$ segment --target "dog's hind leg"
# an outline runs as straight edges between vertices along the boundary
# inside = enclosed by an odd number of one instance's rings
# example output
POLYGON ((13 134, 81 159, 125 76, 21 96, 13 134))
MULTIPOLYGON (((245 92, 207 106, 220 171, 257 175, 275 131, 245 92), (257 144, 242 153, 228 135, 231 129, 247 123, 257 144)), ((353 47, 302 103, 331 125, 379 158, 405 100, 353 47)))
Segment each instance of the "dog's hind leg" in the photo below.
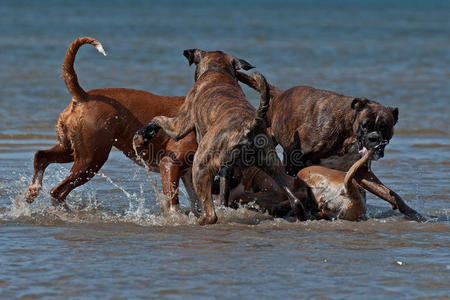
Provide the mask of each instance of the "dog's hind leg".
POLYGON ((50 149, 46 150, 41 150, 37 151, 34 157, 34 173, 33 177, 32 182, 28 189, 28 192, 25 198, 28 203, 32 203, 39 193, 41 189, 42 185, 43 175, 45 171, 49 164, 54 163, 68 163, 73 161, 72 150, 66 148, 59 144, 58 144, 50 149))
POLYGON ((61 205, 70 192, 77 187, 82 185, 91 179, 100 169, 107 160, 112 147, 114 137, 114 133, 103 129, 95 130, 85 128, 83 132, 79 132, 79 136, 75 139, 74 148, 74 163, 68 176, 57 186, 51 190, 51 196, 53 197, 55 205, 61 205))
POLYGON ((91 155, 87 158, 79 158, 76 156, 72 167, 70 173, 58 186, 54 187, 51 191, 51 195, 55 201, 54 200, 54 205, 61 205, 64 201, 67 196, 71 191, 77 187, 82 185, 91 179, 100 169, 106 161, 108 157, 111 147, 109 149, 105 149, 99 150, 91 155))
POLYGON ((203 169, 199 169, 194 167, 193 172, 193 177, 195 178, 194 183, 194 187, 196 194, 200 195, 201 211, 201 216, 199 220, 199 224, 202 225, 213 224, 217 222, 217 216, 215 212, 214 205, 212 199, 211 189, 212 179, 210 175, 203 169))

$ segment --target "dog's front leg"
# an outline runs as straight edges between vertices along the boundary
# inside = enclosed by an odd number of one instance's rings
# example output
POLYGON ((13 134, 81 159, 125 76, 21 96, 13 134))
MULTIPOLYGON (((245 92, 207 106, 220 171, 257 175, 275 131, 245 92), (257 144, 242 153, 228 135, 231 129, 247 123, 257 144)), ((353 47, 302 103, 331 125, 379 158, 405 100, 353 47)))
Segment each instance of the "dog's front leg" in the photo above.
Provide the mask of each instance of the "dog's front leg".
POLYGON ((173 118, 162 116, 157 116, 152 119, 152 121, 145 125, 137 131, 133 139, 134 145, 147 145, 150 139, 154 137, 158 132, 162 128, 166 134, 176 141, 181 139, 194 129, 194 122, 190 118, 188 113, 183 105, 180 110, 177 116, 173 118))
POLYGON ((180 140, 184 137, 194 129, 194 124, 186 115, 182 115, 176 118, 172 118, 161 116, 154 117, 151 123, 153 123, 157 125, 164 130, 164 132, 176 141, 180 140))
POLYGON ((375 175, 375 174, 366 167, 359 170, 355 178, 361 186, 370 192, 391 204, 393 209, 399 209, 399 211, 409 218, 420 222, 427 221, 424 217, 406 204, 399 195, 384 185, 375 175))
POLYGON ((25 198, 28 203, 32 203, 39 193, 41 189, 42 185, 43 175, 45 170, 50 163, 65 163, 72 162, 74 159, 73 154, 71 149, 65 149, 62 145, 58 144, 52 148, 48 150, 41 150, 36 152, 34 159, 34 173, 33 177, 32 182, 28 189, 28 192, 25 198))
POLYGON ((161 159, 159 166, 160 166, 161 179, 163 190, 164 195, 166 199, 166 203, 164 206, 170 211, 178 211, 179 205, 178 192, 180 173, 180 163, 169 156, 166 156, 161 159))

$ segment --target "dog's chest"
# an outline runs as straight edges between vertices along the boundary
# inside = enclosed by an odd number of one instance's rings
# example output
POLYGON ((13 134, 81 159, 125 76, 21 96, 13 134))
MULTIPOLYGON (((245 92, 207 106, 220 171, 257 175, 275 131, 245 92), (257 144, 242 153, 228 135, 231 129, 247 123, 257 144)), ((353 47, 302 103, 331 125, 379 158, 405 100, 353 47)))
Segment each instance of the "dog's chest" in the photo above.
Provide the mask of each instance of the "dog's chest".
POLYGON ((341 155, 334 155, 320 160, 320 165, 325 167, 342 171, 348 171, 351 166, 357 161, 361 158, 361 156, 359 152, 358 145, 357 143, 353 143, 345 154, 341 155))

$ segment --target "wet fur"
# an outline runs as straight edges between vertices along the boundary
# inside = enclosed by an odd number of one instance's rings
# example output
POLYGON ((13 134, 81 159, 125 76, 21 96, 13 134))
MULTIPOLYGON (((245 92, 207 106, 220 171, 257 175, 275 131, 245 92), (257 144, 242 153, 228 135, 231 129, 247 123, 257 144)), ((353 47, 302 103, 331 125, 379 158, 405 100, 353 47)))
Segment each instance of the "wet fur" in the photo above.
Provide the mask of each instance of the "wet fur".
MULTIPOLYGON (((64 79, 72 98, 71 102, 58 117, 56 128, 57 134, 57 144, 51 149, 37 151, 35 155, 33 180, 26 197, 28 202, 32 202, 38 194, 41 188, 44 171, 50 163, 74 163, 68 177, 50 191, 56 205, 61 205, 69 193, 75 188, 90 180, 100 169, 107 159, 112 147, 116 147, 132 160, 141 164, 141 160, 137 158, 133 148, 132 139, 137 130, 157 115, 174 116, 182 105, 185 97, 168 97, 160 96, 143 91, 121 88, 99 89, 86 92, 79 86, 77 76, 73 68, 76 53, 81 46, 88 43, 98 47, 102 45, 96 40, 88 37, 76 39, 67 50, 63 70, 64 79)), ((180 178, 184 179, 187 190, 193 190, 190 184, 190 173, 189 156, 193 156, 197 146, 194 133, 187 135, 185 139, 175 142, 162 132, 156 136, 148 147, 137 149, 152 171, 161 172, 164 193, 168 199, 168 207, 176 207, 178 203, 178 183, 180 178)))
MULTIPOLYGON (((220 51, 208 52, 196 49, 190 49, 183 52, 190 64, 196 63, 195 83, 186 96, 186 100, 175 118, 157 117, 149 125, 152 129, 160 127, 170 136, 176 140, 180 139, 193 130, 195 130, 199 146, 194 158, 193 169, 193 175, 194 189, 201 200, 202 208, 202 216, 199 224, 211 224, 216 222, 217 218, 211 197, 211 186, 213 177, 224 167, 230 167, 229 163, 234 161, 233 150, 241 150, 246 147, 251 147, 251 140, 259 134, 267 136, 266 125, 264 121, 269 99, 267 83, 263 86, 257 82, 259 90, 263 89, 261 96, 261 104, 258 111, 248 102, 236 79, 236 70, 241 68, 248 69, 253 68, 246 61, 230 56, 220 51)), ((264 166, 270 173, 279 176, 281 164, 276 157, 265 162, 264 166)), ((275 148, 268 137, 269 142, 262 151, 268 152, 275 148)), ((297 205, 302 205, 298 199, 297 205)))
MULTIPOLYGON (((370 149, 379 144, 380 140, 389 141, 393 135, 393 129, 398 120, 398 109, 384 106, 375 101, 345 96, 331 91, 320 90, 305 86, 297 86, 283 92, 274 86, 270 85, 272 99, 266 118, 268 130, 274 141, 282 146, 284 151, 284 163, 289 174, 293 175, 303 168, 311 165, 318 164, 344 171, 361 157, 358 153, 362 146, 370 149), (375 142, 370 141, 375 137, 375 142)), ((394 209, 398 209, 410 219, 421 221, 427 220, 405 203, 400 196, 383 184, 368 167, 359 169, 356 179, 362 187, 391 204, 394 209)), ((249 77, 241 74, 239 80, 257 90, 256 83, 249 77)), ((383 157, 385 144, 377 148, 376 158, 383 157)))
POLYGON ((341 156, 348 155, 348 159, 330 166, 343 171, 359 159, 358 152, 361 148, 358 144, 358 128, 362 121, 366 120, 374 124, 373 128, 379 131, 385 140, 391 140, 393 133, 393 128, 398 118, 398 110, 391 108, 385 107, 377 102, 370 100, 344 96, 330 91, 320 90, 305 86, 300 86, 289 89, 277 95, 272 102, 267 117, 275 140, 283 147, 286 158, 285 162, 289 173, 294 174, 304 167, 311 165, 327 165, 325 161, 341 156), (293 151, 301 151, 302 156, 300 161, 292 161, 293 151), (351 108, 355 100, 364 103, 361 107, 351 108), (287 110, 290 114, 284 114, 287 110))

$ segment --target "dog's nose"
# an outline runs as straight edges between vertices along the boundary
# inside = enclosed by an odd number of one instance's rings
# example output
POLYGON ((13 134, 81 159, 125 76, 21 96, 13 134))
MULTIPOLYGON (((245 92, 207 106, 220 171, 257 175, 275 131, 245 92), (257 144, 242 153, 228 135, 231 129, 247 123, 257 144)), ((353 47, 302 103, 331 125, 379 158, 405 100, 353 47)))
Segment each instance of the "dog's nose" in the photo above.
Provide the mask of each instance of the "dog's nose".
POLYGON ((368 134, 367 134, 366 138, 367 144, 367 146, 371 148, 374 147, 380 143, 381 139, 380 135, 376 132, 372 132, 368 134))

